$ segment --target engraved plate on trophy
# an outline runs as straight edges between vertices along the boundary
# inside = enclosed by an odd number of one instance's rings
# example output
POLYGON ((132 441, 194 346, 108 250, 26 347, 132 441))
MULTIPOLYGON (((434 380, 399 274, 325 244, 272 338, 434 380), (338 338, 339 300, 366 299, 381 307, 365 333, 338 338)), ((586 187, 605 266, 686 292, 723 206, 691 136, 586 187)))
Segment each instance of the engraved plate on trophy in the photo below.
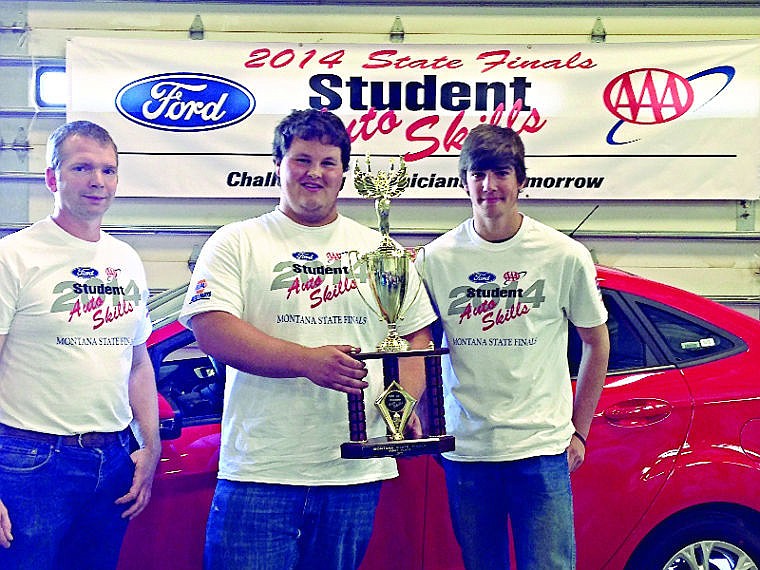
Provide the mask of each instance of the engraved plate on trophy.
POLYGON ((385 390, 375 402, 375 405, 379 411, 388 428, 388 435, 392 441, 399 441, 404 439, 404 433, 416 405, 417 400, 413 397, 397 382, 393 381, 385 390))

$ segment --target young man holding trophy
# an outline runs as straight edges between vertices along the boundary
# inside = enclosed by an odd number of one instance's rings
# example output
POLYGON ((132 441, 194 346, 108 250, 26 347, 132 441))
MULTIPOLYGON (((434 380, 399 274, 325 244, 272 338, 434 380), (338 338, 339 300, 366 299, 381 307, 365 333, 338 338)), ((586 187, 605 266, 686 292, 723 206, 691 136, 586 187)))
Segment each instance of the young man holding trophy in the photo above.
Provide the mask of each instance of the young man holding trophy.
MULTIPOLYGON (((372 297, 365 270, 356 277, 346 265, 347 250, 373 251, 381 242, 381 234, 340 215, 336 203, 350 160, 350 141, 340 118, 329 112, 309 110, 291 112, 275 129, 273 157, 281 188, 280 204, 274 212, 223 227, 206 242, 196 265, 180 320, 192 328, 202 349, 227 365, 219 477, 207 527, 206 570, 235 568, 258 569, 353 569, 359 566, 370 537, 381 481, 397 475, 393 458, 340 459, 340 447, 348 435, 347 395, 365 395, 367 402, 376 400, 384 388, 380 361, 356 359, 361 350, 373 351, 389 330, 362 299, 372 297)), ((407 297, 397 332, 415 349, 428 348, 431 338, 428 326, 436 317, 422 286, 421 294, 407 297)), ((401 384, 418 398, 425 378, 416 358, 400 364, 401 384)), ((375 407, 367 405, 366 428, 369 436, 380 436, 387 429, 375 407)), ((412 265, 406 277, 412 290, 421 283, 412 265)), ((416 417, 407 427, 415 434, 421 433, 416 417)))
POLYGON ((589 252, 580 243, 518 212, 518 196, 526 181, 523 143, 513 130, 493 125, 477 125, 464 141, 459 162, 461 180, 471 201, 472 217, 426 246, 424 280, 433 301, 438 306, 451 359, 444 363, 443 379, 448 430, 457 440, 456 450, 443 455, 453 525, 467 569, 509 569, 508 519, 511 525, 518 568, 568 570, 575 567, 573 516, 569 473, 580 467, 585 457, 586 441, 605 377, 609 347, 605 310, 596 283, 596 272, 589 252), (576 326, 583 348, 574 399, 567 360, 568 319, 576 326))

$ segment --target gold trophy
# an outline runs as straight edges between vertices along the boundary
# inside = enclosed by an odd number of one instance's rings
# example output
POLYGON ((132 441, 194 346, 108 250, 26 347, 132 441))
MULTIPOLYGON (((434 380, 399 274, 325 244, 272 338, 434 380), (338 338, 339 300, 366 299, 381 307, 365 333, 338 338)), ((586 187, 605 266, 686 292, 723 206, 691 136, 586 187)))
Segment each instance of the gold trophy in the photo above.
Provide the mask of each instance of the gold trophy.
MULTIPOLYGON (((382 358, 385 390, 374 403, 387 426, 387 437, 367 439, 364 395, 349 395, 349 413, 350 441, 341 445, 341 457, 350 459, 409 456, 454 450, 454 437, 445 434, 440 357, 449 349, 411 350, 408 342, 398 335, 396 322, 403 318, 403 310, 409 289, 409 274, 415 270, 413 266, 414 256, 418 250, 408 251, 396 245, 389 235, 389 215, 391 198, 399 196, 408 185, 407 169, 403 158, 399 157, 397 169, 391 161, 390 170, 372 173, 369 155, 366 159, 367 170, 363 172, 358 163, 354 170, 355 187, 361 196, 375 199, 375 205, 382 241, 377 249, 362 255, 355 251, 347 252, 350 273, 358 281, 352 270, 357 265, 365 268, 374 303, 369 302, 358 289, 366 304, 388 327, 388 335, 377 345, 376 352, 356 354, 355 358, 363 360, 382 358), (418 439, 405 439, 405 433, 417 403, 416 399, 403 388, 399 381, 398 358, 415 357, 425 358, 428 435, 418 439)), ((422 286, 419 280, 413 298, 418 295, 422 286)))
MULTIPOLYGON (((398 169, 394 169, 392 161, 390 171, 380 171, 372 175, 369 156, 366 156, 367 172, 362 171, 357 162, 354 171, 354 185, 361 196, 375 199, 375 207, 382 240, 378 249, 360 256, 358 251, 347 251, 351 272, 357 263, 365 266, 375 306, 362 296, 365 302, 378 317, 386 322, 389 330, 387 336, 376 346, 377 352, 400 352, 409 350, 409 343, 398 335, 395 322, 404 317, 401 313, 408 290, 410 265, 414 262, 413 253, 397 246, 389 236, 389 224, 390 199, 399 196, 408 185, 407 169, 403 158, 399 158, 398 169)), ((419 293, 420 284, 413 297, 419 293)))

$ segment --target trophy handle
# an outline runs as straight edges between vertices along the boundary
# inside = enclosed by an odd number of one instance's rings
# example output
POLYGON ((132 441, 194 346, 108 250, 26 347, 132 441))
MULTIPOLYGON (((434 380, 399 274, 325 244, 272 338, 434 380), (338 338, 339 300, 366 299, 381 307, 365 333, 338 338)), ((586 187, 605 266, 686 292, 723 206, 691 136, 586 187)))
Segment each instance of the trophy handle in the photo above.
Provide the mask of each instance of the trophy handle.
MULTIPOLYGON (((353 256, 356 256, 356 263, 358 264, 360 260, 360 256, 358 250, 352 250, 343 252, 347 255, 349 264, 348 267, 351 278, 358 284, 360 280, 355 274, 353 268, 354 265, 353 256)), ((370 302, 366 298, 361 291, 361 287, 357 286, 356 290, 359 294, 361 298, 373 314, 377 316, 380 321, 385 321, 385 320, 381 313, 375 310, 370 302)))
POLYGON ((425 262, 425 251, 423 245, 409 248, 415 252, 414 257, 415 259, 422 251, 422 265, 423 273, 416 271, 416 267, 414 262, 412 262, 412 267, 418 276, 418 286, 412 298, 407 302, 404 310, 399 315, 398 320, 403 319, 414 303, 417 299, 423 286, 423 281, 422 276, 424 272, 425 262))

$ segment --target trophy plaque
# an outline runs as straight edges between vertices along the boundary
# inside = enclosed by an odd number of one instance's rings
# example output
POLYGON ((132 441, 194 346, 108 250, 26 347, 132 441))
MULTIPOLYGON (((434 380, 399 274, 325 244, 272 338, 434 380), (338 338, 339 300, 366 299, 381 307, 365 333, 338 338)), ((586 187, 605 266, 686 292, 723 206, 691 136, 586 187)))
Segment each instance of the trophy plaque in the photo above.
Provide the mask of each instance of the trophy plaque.
MULTIPOLYGON (((368 439, 366 431, 366 415, 363 395, 348 395, 350 441, 341 445, 341 457, 349 459, 410 456, 454 450, 454 437, 446 434, 442 387, 441 356, 449 351, 444 348, 410 349, 408 342, 397 334, 396 323, 404 317, 403 309, 409 290, 409 275, 413 270, 414 256, 418 250, 408 251, 396 245, 389 235, 389 221, 390 199, 401 194, 408 184, 407 170, 403 158, 399 158, 397 169, 391 164, 390 171, 371 172, 369 155, 366 157, 367 172, 363 172, 357 163, 354 172, 354 183, 360 195, 374 199, 382 241, 376 250, 360 255, 357 251, 347 252, 351 275, 355 266, 361 266, 366 270, 373 302, 368 301, 359 289, 360 295, 373 313, 386 323, 389 333, 377 346, 375 352, 352 355, 359 360, 382 359, 384 382, 384 390, 374 403, 387 426, 387 435, 368 439), (425 361, 426 388, 424 394, 426 415, 423 422, 427 432, 422 438, 406 439, 405 433, 418 401, 402 387, 399 380, 399 358, 420 357, 425 361)), ((412 301, 418 295, 422 286, 419 280, 412 301)))

